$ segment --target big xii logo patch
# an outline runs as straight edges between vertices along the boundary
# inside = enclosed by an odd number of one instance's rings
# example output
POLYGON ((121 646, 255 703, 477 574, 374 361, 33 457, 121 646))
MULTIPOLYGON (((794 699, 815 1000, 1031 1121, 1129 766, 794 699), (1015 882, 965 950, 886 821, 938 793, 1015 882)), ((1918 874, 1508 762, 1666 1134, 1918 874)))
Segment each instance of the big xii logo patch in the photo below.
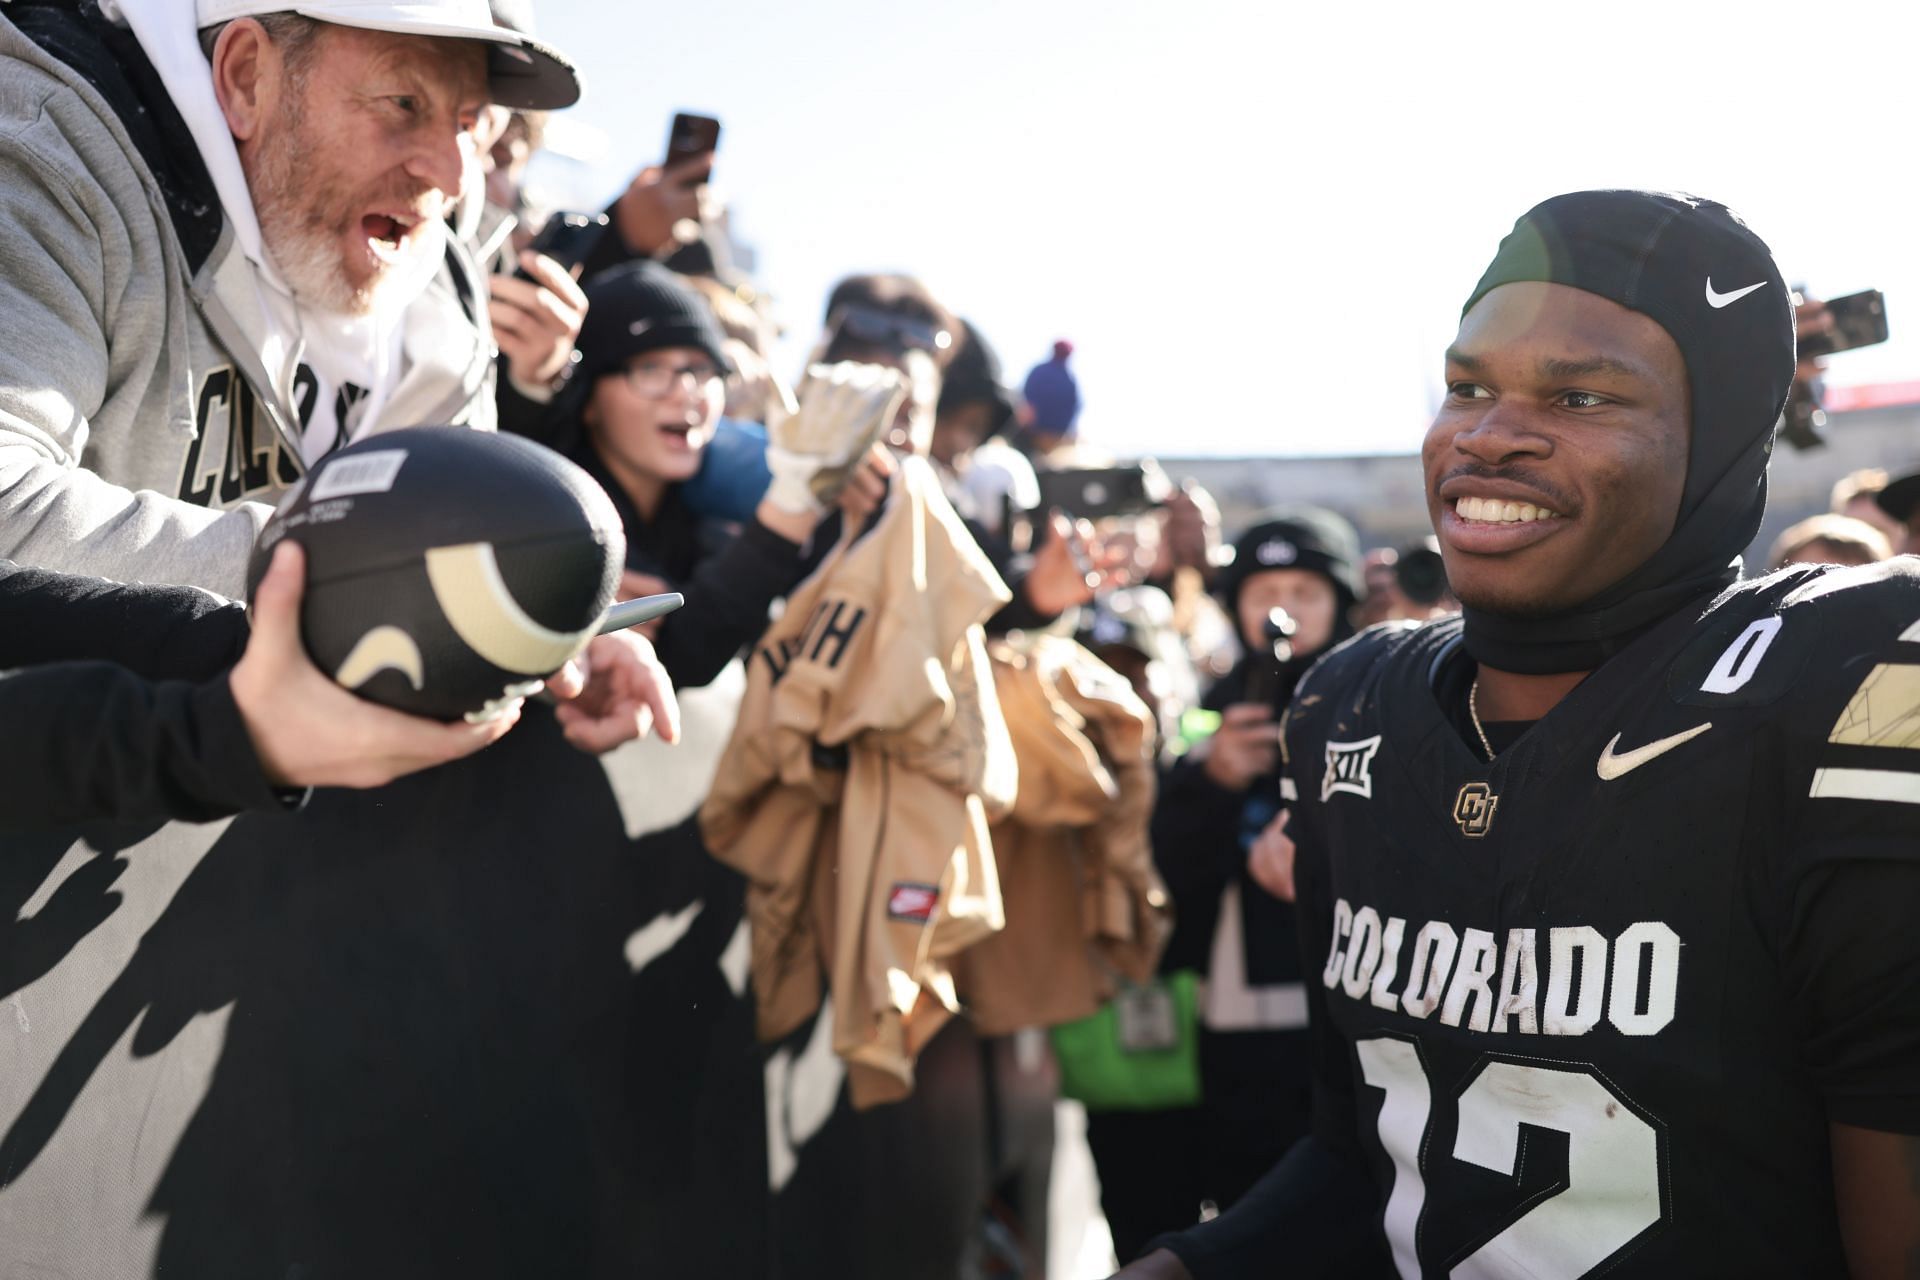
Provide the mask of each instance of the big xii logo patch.
POLYGON ((1381 736, 1375 736, 1351 743, 1331 742, 1326 743, 1326 770, 1322 786, 1323 803, 1337 792, 1344 792, 1371 799, 1373 792, 1371 763, 1380 746, 1381 736))
POLYGON ((1453 814, 1464 835, 1473 838, 1484 837, 1490 830, 1499 798, 1485 782, 1470 782, 1463 786, 1457 796, 1453 814))

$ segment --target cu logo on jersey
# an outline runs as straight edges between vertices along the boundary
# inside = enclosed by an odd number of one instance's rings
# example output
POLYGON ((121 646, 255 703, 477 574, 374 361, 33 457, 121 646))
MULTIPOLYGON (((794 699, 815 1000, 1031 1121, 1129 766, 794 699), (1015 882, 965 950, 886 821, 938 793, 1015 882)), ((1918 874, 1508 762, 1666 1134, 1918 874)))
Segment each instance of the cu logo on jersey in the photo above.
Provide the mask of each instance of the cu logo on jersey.
POLYGON ((1373 792, 1371 764, 1381 742, 1381 736, 1376 736, 1350 743, 1328 742, 1326 746, 1326 769, 1321 792, 1323 803, 1337 792, 1345 792, 1371 799, 1373 792))
POLYGON ((1491 828, 1499 799, 1485 782, 1471 782, 1464 785, 1457 795, 1453 816, 1465 836, 1472 838, 1483 838, 1491 828))

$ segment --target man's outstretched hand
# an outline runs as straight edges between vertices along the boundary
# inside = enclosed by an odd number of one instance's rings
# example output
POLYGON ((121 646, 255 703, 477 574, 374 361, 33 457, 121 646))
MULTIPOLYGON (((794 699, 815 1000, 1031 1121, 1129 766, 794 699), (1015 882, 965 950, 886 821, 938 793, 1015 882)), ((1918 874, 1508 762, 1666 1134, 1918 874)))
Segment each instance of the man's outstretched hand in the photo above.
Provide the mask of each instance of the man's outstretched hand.
POLYGON ((288 539, 279 546, 254 596, 248 645, 227 679, 267 780, 277 786, 378 787, 404 775, 469 755, 497 740, 517 722, 521 704, 514 702, 496 719, 482 725, 446 724, 385 708, 348 692, 311 663, 300 638, 300 604, 304 589, 304 551, 288 539))
POLYGON ((593 754, 602 754, 657 729, 668 743, 678 743, 680 732, 679 712, 670 679, 647 638, 631 631, 619 631, 595 637, 586 650, 547 682, 549 690, 561 700, 555 714, 570 744, 593 754))

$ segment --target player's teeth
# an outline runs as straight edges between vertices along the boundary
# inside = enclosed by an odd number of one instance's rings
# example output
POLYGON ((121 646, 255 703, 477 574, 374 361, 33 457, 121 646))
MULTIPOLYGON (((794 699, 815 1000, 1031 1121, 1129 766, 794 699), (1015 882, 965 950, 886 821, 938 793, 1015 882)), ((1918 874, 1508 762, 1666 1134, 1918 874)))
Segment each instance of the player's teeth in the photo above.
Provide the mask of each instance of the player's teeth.
POLYGON ((1463 497, 1456 502, 1456 512, 1462 519, 1493 523, 1523 523, 1549 519, 1557 515, 1552 510, 1534 505, 1473 497, 1463 497))

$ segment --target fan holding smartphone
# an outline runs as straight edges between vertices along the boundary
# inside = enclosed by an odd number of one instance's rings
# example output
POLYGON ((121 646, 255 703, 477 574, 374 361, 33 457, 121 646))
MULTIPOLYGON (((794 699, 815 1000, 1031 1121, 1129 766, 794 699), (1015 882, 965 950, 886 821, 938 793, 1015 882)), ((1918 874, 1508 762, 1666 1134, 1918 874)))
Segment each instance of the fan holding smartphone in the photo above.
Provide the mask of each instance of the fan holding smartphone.
POLYGON ((1821 403, 1822 375, 1826 357, 1886 341, 1889 333, 1884 297, 1880 291, 1871 289, 1823 301, 1810 296, 1803 285, 1794 289, 1797 368, 1782 417, 1781 434, 1795 449, 1805 450, 1824 446, 1822 432, 1827 416, 1821 403))
POLYGON ((555 381, 567 370, 584 317, 586 302, 573 270, 607 223, 605 216, 554 214, 530 244, 518 254, 518 268, 512 275, 498 274, 489 277, 490 313, 495 344, 507 361, 507 376, 519 394, 537 402, 545 402, 555 381))
POLYGON ((657 258, 689 238, 688 229, 697 230, 702 221, 702 190, 711 179, 722 126, 714 117, 683 112, 673 116, 663 162, 642 168, 611 209, 614 225, 626 249, 633 254, 657 258))
POLYGON ((584 314, 585 298, 575 280, 596 265, 606 266, 632 255, 655 257, 696 235, 702 214, 702 190, 710 179, 721 126, 718 119, 682 112, 672 119, 664 163, 642 169, 606 215, 556 213, 519 257, 518 269, 510 277, 496 276, 491 282, 494 340, 507 360, 509 379, 516 390, 529 400, 544 401, 570 364, 584 314), (627 253, 607 253, 607 230, 614 230, 627 253))

